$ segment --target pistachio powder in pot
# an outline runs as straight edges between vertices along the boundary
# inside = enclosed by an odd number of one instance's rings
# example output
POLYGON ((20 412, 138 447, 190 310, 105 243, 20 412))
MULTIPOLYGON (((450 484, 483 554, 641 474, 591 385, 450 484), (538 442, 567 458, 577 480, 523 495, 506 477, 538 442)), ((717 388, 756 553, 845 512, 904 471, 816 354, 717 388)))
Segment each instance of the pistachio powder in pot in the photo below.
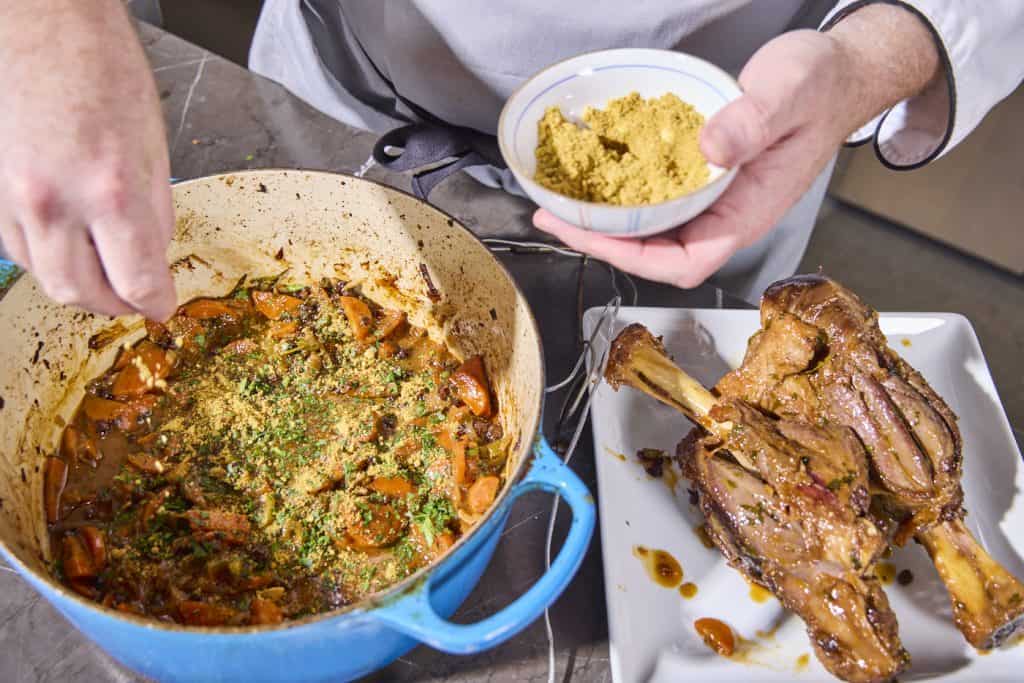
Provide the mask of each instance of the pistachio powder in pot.
POLYGON ((558 107, 549 107, 538 124, 537 168, 534 180, 552 191, 580 200, 620 205, 640 205, 661 202, 692 192, 707 183, 709 175, 708 163, 699 149, 699 134, 705 118, 691 106, 669 92, 657 98, 645 99, 635 92, 623 97, 609 101, 603 110, 588 107, 582 116, 587 127, 581 127, 567 120, 558 107))

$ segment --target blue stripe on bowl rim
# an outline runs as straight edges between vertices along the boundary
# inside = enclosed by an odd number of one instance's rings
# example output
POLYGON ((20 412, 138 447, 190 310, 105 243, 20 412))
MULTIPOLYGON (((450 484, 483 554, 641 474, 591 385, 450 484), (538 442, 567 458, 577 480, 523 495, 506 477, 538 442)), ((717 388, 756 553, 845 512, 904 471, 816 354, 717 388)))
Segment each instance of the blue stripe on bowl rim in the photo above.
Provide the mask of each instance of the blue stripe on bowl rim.
MULTIPOLYGON (((587 69, 588 72, 594 72, 618 69, 647 69, 671 72, 698 81, 710 89, 722 99, 723 104, 728 103, 729 99, 719 88, 707 80, 686 71, 670 67, 650 64, 615 64, 587 69)), ((512 137, 512 149, 516 157, 516 165, 523 165, 518 156, 517 140, 523 119, 527 111, 531 109, 535 102, 553 89, 571 80, 584 77, 586 75, 579 72, 563 78, 549 85, 536 95, 523 107, 516 122, 512 137)))

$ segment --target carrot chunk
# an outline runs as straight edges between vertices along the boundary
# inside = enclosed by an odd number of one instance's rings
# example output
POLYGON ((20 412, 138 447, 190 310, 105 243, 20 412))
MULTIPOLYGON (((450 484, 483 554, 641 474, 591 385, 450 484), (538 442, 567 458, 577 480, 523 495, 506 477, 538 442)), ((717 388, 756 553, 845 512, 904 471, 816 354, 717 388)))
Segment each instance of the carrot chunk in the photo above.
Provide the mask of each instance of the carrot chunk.
POLYGON ((251 529, 250 520, 245 515, 219 510, 197 510, 193 509, 186 512, 184 516, 188 521, 193 531, 197 533, 197 538, 222 540, 227 543, 235 545, 244 543, 251 529))
POLYGON ((275 321, 269 324, 268 333, 271 338, 278 339, 286 338, 292 336, 296 333, 298 325, 296 321, 275 321))
POLYGON ((254 307, 267 318, 273 320, 278 320, 286 314, 293 316, 297 314, 298 310, 302 303, 302 299, 287 295, 264 291, 254 290, 252 296, 254 307))
POLYGON ((414 487, 407 479, 399 477, 378 477, 370 484, 370 488, 386 496, 397 498, 403 498, 411 494, 415 491, 414 487))
POLYGON ((168 324, 169 333, 172 338, 172 343, 184 353, 190 355, 197 354, 205 350, 207 346, 207 329, 200 320, 182 315, 171 318, 168 324))
POLYGON ((151 414, 156 405, 159 400, 158 396, 150 394, 142 396, 127 403, 120 404, 122 407, 115 419, 115 423, 118 428, 125 432, 131 432, 141 427, 143 419, 151 414))
POLYGON ((434 544, 432 549, 435 557, 438 557, 448 550, 455 543, 455 536, 450 532, 446 531, 436 536, 434 544))
POLYGON ((98 422, 105 422, 112 423, 116 421, 124 411, 126 406, 124 403, 92 395, 88 395, 83 399, 82 407, 87 417, 91 420, 98 422))
POLYGON ((402 311, 390 309, 384 311, 382 316, 378 323, 377 330, 377 337, 382 340, 386 339, 396 332, 403 326, 406 321, 406 314, 402 311))
POLYGON ((127 402, 116 401, 88 394, 83 401, 82 408, 89 419, 97 422, 113 424, 123 431, 128 432, 133 431, 140 426, 141 420, 152 412, 160 398, 154 395, 145 395, 127 402))
POLYGON ((283 619, 283 613, 280 607, 272 601, 263 599, 256 597, 251 601, 250 610, 250 624, 256 625, 267 624, 275 624, 280 623, 283 619))
POLYGON ((399 352, 399 346, 391 340, 385 340, 380 345, 379 352, 381 357, 385 359, 393 358, 399 352))
POLYGON ((127 456, 127 463, 139 471, 151 474, 161 474, 166 471, 166 467, 160 460, 155 457, 141 453, 134 453, 127 456))
POLYGON ((357 547, 362 549, 379 548, 390 546, 398 540, 404 531, 404 520, 401 515, 390 506, 381 504, 367 503, 359 516, 348 527, 348 533, 357 547))
POLYGON ((360 299, 348 296, 342 296, 339 300, 348 321, 352 329, 354 337, 359 341, 365 341, 369 336, 373 323, 373 319, 372 314, 367 304, 360 299))
POLYGON ((201 298, 188 303, 179 308, 179 314, 192 319, 201 320, 208 320, 220 318, 236 321, 240 319, 240 315, 238 311, 228 305, 223 301, 215 299, 209 299, 201 298))
POLYGON ((140 616, 145 616, 145 612, 143 608, 136 603, 114 603, 114 609, 123 612, 133 614, 140 616))
POLYGON ((266 573, 251 575, 239 581, 237 585, 241 590, 254 590, 267 587, 275 582, 275 577, 271 574, 266 573))
POLYGON ((433 544, 428 544, 421 528, 417 525, 411 525, 409 532, 409 538, 413 546, 423 557, 418 559, 428 560, 435 559, 443 554, 455 543, 455 537, 453 533, 449 531, 444 531, 440 533, 434 533, 433 544))
POLYGON ((162 346, 168 346, 172 341, 171 335, 166 325, 159 322, 147 319, 145 322, 145 327, 147 331, 147 338, 153 342, 162 346))
POLYGON ((44 505, 47 522, 52 524, 60 520, 60 497, 67 482, 68 466, 66 462, 56 457, 47 457, 45 462, 44 477, 44 505))
POLYGON ((67 535, 62 540, 62 570, 65 577, 72 581, 80 579, 92 579, 98 574, 92 559, 81 537, 77 535, 67 535))
POLYGON ((255 351, 259 348, 251 338, 240 338, 230 342, 223 347, 223 351, 230 355, 245 355, 255 351))
POLYGON ((469 489, 467 497, 467 501, 470 511, 476 514, 480 514, 486 511, 494 500, 500 485, 500 481, 498 477, 494 476, 484 476, 476 480, 469 489))
POLYGON ((115 398, 124 399, 138 397, 154 389, 158 380, 164 380, 170 375, 173 364, 173 356, 152 342, 145 340, 137 346, 123 355, 127 360, 115 378, 111 391, 115 398))
POLYGON ((83 462, 93 463, 99 459, 99 452, 95 439, 74 425, 68 425, 62 433, 60 453, 66 462, 78 463, 83 462))
POLYGON ((93 584, 91 577, 86 579, 69 579, 68 583, 75 592, 91 600, 95 600, 100 596, 93 584))
POLYGON ((104 532, 92 525, 82 527, 76 532, 82 540, 91 558, 94 567, 97 572, 101 572, 106 567, 107 561, 107 555, 104 532))
POLYGON ((466 460, 466 443, 462 440, 457 440, 452 436, 450 428, 446 428, 441 430, 438 434, 437 439, 439 444, 452 455, 452 477, 455 484, 460 486, 465 483, 467 467, 466 460))
POLYGON ((173 495, 174 489, 169 486, 162 489, 147 499, 142 508, 138 521, 141 529, 146 530, 150 521, 156 514, 167 500, 173 495))
POLYGON ((363 443, 370 443, 376 440, 380 436, 382 427, 382 417, 378 412, 374 411, 370 415, 370 420, 366 429, 365 433, 360 433, 356 440, 363 443))
POLYGON ((477 355, 468 359, 452 374, 451 381, 455 388, 457 396, 469 407, 473 414, 479 417, 490 417, 492 413, 492 407, 490 389, 482 356, 477 355))
POLYGON ((187 625, 210 626, 219 626, 227 624, 237 617, 237 612, 229 607, 197 601, 187 600, 178 603, 178 614, 187 625))

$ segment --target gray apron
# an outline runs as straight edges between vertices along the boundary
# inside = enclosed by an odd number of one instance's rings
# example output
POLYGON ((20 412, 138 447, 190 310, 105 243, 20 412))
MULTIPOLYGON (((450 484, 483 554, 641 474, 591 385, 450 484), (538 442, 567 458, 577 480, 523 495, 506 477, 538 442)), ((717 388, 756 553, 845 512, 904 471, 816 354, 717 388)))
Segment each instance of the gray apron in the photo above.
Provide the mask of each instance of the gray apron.
MULTIPOLYGON (((483 184, 524 195, 500 157, 493 136, 503 101, 523 80, 549 64, 582 52, 614 47, 655 47, 681 50, 703 57, 736 74, 756 48, 790 27, 816 26, 834 3, 793 0, 648 0, 627 5, 619 0, 517 0, 484 2, 451 0, 266 0, 250 56, 250 68, 279 82, 318 109, 350 125, 385 133, 373 151, 377 162, 396 171, 413 171, 413 190, 424 199, 437 184, 456 171, 464 170, 483 184), (402 149, 397 157, 387 153, 387 147, 402 149)), ((715 284, 749 301, 756 301, 768 283, 795 272, 807 243, 831 173, 832 163, 765 239, 737 253, 713 278, 715 284)))

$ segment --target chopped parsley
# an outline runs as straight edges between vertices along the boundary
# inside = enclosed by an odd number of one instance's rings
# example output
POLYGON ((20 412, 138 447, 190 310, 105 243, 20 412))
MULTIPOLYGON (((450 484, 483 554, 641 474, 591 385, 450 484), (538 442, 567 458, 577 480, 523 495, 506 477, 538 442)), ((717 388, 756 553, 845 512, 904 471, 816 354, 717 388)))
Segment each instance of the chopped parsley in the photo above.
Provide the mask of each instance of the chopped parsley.
POLYGON ((854 479, 857 473, 850 472, 843 477, 834 479, 828 482, 827 486, 828 490, 835 492, 842 487, 850 484, 854 479))
POLYGON ((423 535, 428 547, 433 545, 436 537, 445 531, 449 522, 454 519, 457 515, 450 499, 445 497, 429 496, 412 516, 413 521, 419 528, 423 535))

